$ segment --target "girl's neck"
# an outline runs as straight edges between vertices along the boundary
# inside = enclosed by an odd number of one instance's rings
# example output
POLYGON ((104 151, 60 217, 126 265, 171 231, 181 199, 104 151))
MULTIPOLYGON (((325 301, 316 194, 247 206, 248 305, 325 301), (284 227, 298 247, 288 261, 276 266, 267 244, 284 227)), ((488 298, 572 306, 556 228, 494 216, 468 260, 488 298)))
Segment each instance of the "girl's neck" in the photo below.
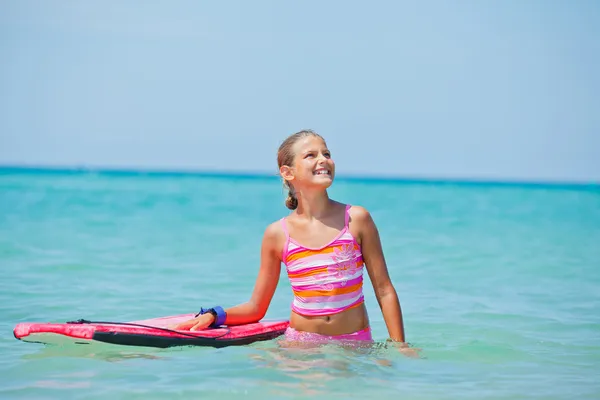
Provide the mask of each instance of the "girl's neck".
POLYGON ((297 192, 296 194, 298 201, 298 206, 296 210, 297 215, 303 218, 309 219, 318 219, 324 216, 328 212, 331 202, 326 191, 316 191, 312 192, 297 192))

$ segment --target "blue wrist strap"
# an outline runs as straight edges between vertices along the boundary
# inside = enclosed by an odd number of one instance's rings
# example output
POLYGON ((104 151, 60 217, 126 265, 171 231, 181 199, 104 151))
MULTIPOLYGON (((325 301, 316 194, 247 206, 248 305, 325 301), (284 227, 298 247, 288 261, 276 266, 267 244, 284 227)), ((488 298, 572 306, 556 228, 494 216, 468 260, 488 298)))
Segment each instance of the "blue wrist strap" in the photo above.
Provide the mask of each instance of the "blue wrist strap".
POLYGON ((223 308, 219 306, 216 306, 211 308, 205 309, 201 307, 199 314, 201 315, 207 313, 214 311, 217 315, 214 321, 210 326, 211 327, 216 327, 220 326, 224 324, 226 320, 226 313, 223 308))

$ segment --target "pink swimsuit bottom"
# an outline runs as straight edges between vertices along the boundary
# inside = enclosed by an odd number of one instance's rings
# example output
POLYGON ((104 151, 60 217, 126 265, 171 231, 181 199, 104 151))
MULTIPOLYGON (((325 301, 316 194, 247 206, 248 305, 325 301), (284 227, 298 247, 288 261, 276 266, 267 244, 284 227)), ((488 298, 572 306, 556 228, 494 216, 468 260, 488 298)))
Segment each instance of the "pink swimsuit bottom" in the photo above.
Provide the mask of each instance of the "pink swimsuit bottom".
POLYGON ((324 335, 316 333, 300 331, 295 330, 294 328, 288 327, 285 332, 285 339, 289 341, 293 341, 317 343, 337 342, 358 341, 373 342, 370 326, 364 329, 350 334, 334 335, 324 335))

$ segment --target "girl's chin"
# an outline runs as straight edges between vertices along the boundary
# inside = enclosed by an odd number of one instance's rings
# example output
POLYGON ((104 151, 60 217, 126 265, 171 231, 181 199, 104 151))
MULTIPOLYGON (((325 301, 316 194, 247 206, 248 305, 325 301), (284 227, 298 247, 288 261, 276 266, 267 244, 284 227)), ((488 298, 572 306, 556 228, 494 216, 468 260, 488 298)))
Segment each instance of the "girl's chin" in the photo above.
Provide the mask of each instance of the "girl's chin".
POLYGON ((317 177, 319 178, 313 180, 312 185, 314 187, 324 188, 325 189, 331 186, 333 182, 333 178, 331 177, 317 177))

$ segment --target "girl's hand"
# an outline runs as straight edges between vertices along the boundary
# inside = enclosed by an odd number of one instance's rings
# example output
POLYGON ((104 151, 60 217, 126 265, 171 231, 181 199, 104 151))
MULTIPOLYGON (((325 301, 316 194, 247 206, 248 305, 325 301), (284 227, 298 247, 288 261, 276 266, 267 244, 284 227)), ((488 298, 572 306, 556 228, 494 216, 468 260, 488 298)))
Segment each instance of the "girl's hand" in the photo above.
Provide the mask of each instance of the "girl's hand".
POLYGON ((215 317, 212 313, 207 313, 197 317, 181 323, 173 325, 168 326, 168 329, 177 330, 184 330, 197 331, 205 329, 211 325, 215 321, 215 317))
POLYGON ((404 348, 400 348, 400 352, 404 355, 411 358, 419 358, 420 356, 419 351, 420 353, 420 349, 410 348, 411 347, 408 347, 404 348))
POLYGON ((411 358, 419 358, 419 352, 422 350, 417 348, 412 348, 405 342, 399 342, 388 340, 392 342, 395 347, 404 355, 411 358))

